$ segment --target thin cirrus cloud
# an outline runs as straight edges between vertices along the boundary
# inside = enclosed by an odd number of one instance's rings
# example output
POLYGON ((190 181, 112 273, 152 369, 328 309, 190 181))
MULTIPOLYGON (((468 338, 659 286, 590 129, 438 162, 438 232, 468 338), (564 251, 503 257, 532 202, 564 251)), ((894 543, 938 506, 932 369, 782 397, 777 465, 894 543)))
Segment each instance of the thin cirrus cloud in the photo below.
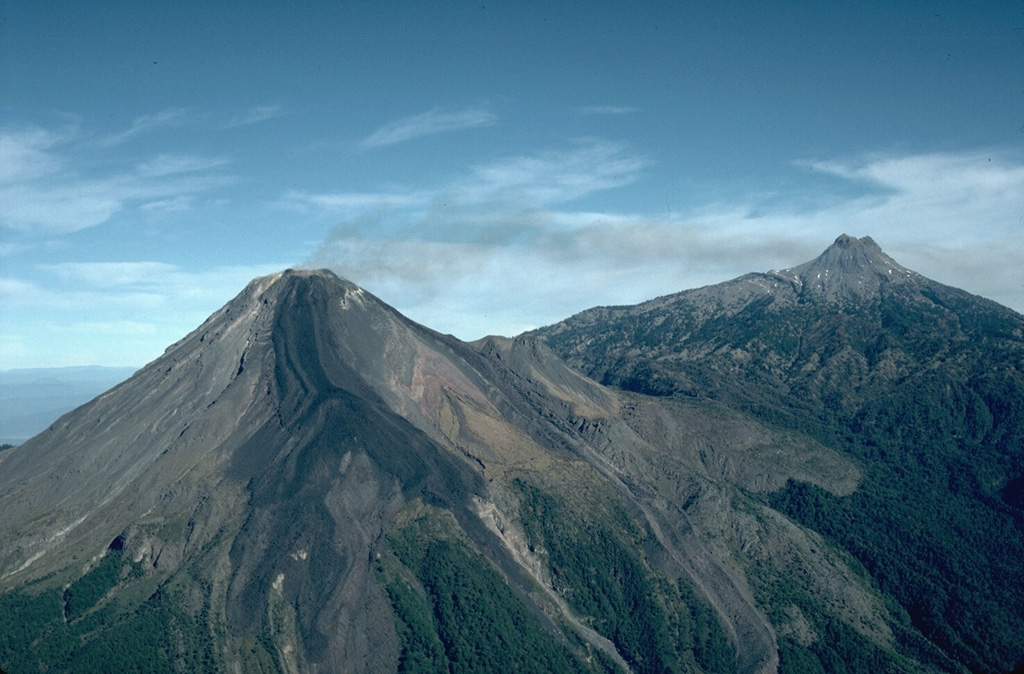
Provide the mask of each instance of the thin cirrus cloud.
POLYGON ((67 234, 105 223, 117 213, 132 206, 143 207, 153 203, 172 204, 179 209, 188 203, 180 197, 227 184, 233 180, 229 177, 207 173, 182 173, 147 175, 143 173, 132 172, 96 179, 71 178, 0 187, 0 204, 4 204, 0 222, 13 229, 29 235, 67 234))
MULTIPOLYGON (((13 126, 0 129, 0 224, 27 235, 67 234, 102 224, 120 212, 133 207, 152 212, 182 211, 192 207, 194 194, 233 182, 233 178, 221 172, 230 161, 223 157, 178 153, 157 154, 135 164, 100 175, 85 168, 99 160, 105 160, 121 146, 158 130, 192 123, 196 120, 186 108, 174 108, 134 118, 126 129, 97 138, 83 133, 74 125, 55 128, 32 126, 13 126)), ((253 124, 284 114, 279 106, 259 106, 248 111, 232 120, 233 125, 253 124)))
POLYGON ((637 181, 648 162, 643 157, 629 152, 625 145, 596 139, 584 139, 576 142, 566 149, 505 157, 471 167, 463 176, 429 189, 410 189, 392 188, 375 192, 312 193, 293 189, 281 199, 281 205, 300 210, 319 210, 329 215, 354 218, 367 213, 379 213, 406 210, 415 218, 425 217, 432 209, 436 216, 441 210, 449 220, 456 221, 478 211, 500 214, 532 211, 637 181))
POLYGON ((161 199, 144 203, 139 206, 139 210, 147 212, 166 213, 180 212, 192 210, 194 203, 194 197, 191 195, 180 195, 167 199, 161 199))
POLYGON ((901 156, 870 155, 853 159, 808 163, 812 168, 850 182, 863 184, 875 188, 875 193, 839 204, 832 211, 840 222, 859 229, 883 227, 896 234, 900 240, 913 237, 931 245, 951 245, 986 240, 1006 240, 1021 237, 1021 223, 1024 219, 1024 163, 1019 156, 999 151, 966 151, 958 153, 930 153, 901 156))
POLYGON ((141 177, 154 178, 180 174, 201 172, 220 167, 228 163, 227 158, 217 157, 207 157, 188 155, 162 154, 137 165, 136 170, 141 177))
POLYGON ((628 152, 623 144, 599 140, 589 139, 580 141, 568 150, 510 157, 473 168, 471 177, 455 185, 453 191, 463 195, 464 200, 486 202, 504 200, 539 206, 568 201, 596 192, 622 186, 636 181, 647 162, 644 158, 628 152))
POLYGON ((639 108, 631 106, 597 105, 599 106, 588 106, 577 108, 582 114, 612 115, 624 115, 639 112, 639 108))
POLYGON ((141 262, 112 262, 66 263, 38 265, 38 268, 66 282, 70 281, 79 286, 96 287, 135 286, 143 285, 153 287, 164 285, 178 273, 178 268, 173 264, 151 261, 141 262))
POLYGON ((28 127, 7 127, 0 132, 0 185, 38 178, 59 171, 64 162, 50 150, 61 142, 68 134, 34 126, 28 127))
POLYGON ((300 190, 290 190, 276 204, 287 209, 303 212, 318 211, 339 217, 355 217, 367 212, 376 212, 427 206, 436 195, 431 191, 416 191, 386 190, 372 192, 312 193, 300 190))
POLYGON ((178 117, 179 112, 170 111, 149 117, 136 119, 127 131, 116 134, 99 143, 83 140, 77 131, 65 129, 53 130, 36 127, 3 129, 0 134, 0 224, 27 235, 66 234, 102 224, 124 209, 154 203, 181 209, 190 203, 185 197, 231 182, 232 178, 219 171, 229 162, 226 158, 181 154, 159 154, 136 164, 104 175, 83 176, 80 169, 105 153, 106 149, 148 129, 170 122, 178 117))
POLYGON ((43 309, 55 307, 74 309, 79 315, 114 316, 113 320, 125 319, 119 310, 168 307, 175 311, 162 316, 160 320, 190 330, 224 299, 234 294, 254 277, 279 271, 287 265, 282 261, 251 265, 224 265, 196 272, 187 270, 177 265, 156 261, 136 261, 132 262, 70 262, 34 265, 35 269, 46 277, 45 283, 0 277, 0 301, 9 304, 32 305, 43 309))
POLYGON ((33 265, 40 277, 34 281, 0 276, 0 306, 9 309, 30 308, 33 321, 8 323, 0 337, 0 367, 54 367, 72 365, 122 363, 140 365, 149 361, 198 325, 218 306, 254 277, 278 271, 288 265, 284 260, 249 266, 221 266, 196 272, 171 264, 155 261, 121 262, 80 262, 33 265), (131 335, 131 339, 110 339, 111 335, 131 335), (81 339, 68 340, 68 332, 81 335, 81 339))
POLYGON ((306 263, 331 268, 396 304, 400 310, 434 328, 471 339, 489 333, 509 334, 559 319, 592 305, 628 303, 733 278, 750 271, 786 268, 813 258, 841 233, 874 237, 895 259, 933 279, 974 292, 1020 310, 1024 212, 1024 160, 1014 155, 974 152, 936 154, 878 155, 802 163, 838 181, 836 196, 820 199, 818 182, 794 190, 793 194, 737 194, 727 202, 699 205, 684 213, 597 212, 573 208, 573 198, 640 180, 646 160, 615 144, 594 142, 566 151, 507 158, 471 169, 463 178, 435 188, 432 207, 364 214, 335 227, 306 263), (378 227, 386 215, 389 227, 378 227))
POLYGON ((128 129, 101 138, 97 143, 100 147, 114 147, 130 141, 139 136, 157 129, 169 127, 180 126, 188 122, 189 111, 184 108, 173 108, 164 110, 152 115, 146 115, 135 118, 128 129))
POLYGON ((364 148, 373 148, 393 145, 425 136, 493 125, 497 119, 495 114, 483 108, 473 108, 452 112, 444 112, 436 108, 427 112, 397 120, 381 127, 362 140, 359 145, 364 148))
POLYGON ((284 109, 278 105, 267 105, 263 106, 257 106, 240 114, 234 116, 224 124, 224 128, 232 128, 256 124, 283 116, 285 113, 284 109))

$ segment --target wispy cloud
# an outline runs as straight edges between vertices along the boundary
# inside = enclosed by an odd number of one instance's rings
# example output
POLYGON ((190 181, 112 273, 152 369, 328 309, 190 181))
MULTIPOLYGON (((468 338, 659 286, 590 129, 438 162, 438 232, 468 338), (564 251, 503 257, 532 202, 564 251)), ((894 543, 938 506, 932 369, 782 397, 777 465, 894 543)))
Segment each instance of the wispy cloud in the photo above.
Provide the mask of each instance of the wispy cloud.
POLYGON ((628 152, 625 145, 594 139, 577 142, 570 150, 510 157, 474 168, 471 177, 456 184, 453 190, 471 202, 488 202, 498 200, 524 203, 534 207, 564 202, 592 193, 626 185, 638 179, 640 172, 647 163, 643 158, 628 152))
POLYGON ((857 181, 876 186, 878 194, 845 203, 835 209, 836 215, 852 227, 885 226, 901 232, 921 232, 916 228, 927 222, 927 238, 933 241, 951 243, 1022 234, 1021 219, 1024 215, 1024 163, 1017 157, 1000 152, 974 152, 938 153, 903 156, 871 155, 855 159, 809 163, 812 168, 851 181, 857 181))
POLYGON ((62 168, 64 162, 51 151, 53 147, 59 144, 66 137, 68 133, 32 126, 30 127, 11 127, 3 129, 0 133, 0 185, 18 181, 30 180, 55 173, 62 168))
POLYGON ((138 164, 136 168, 138 175, 145 178, 156 178, 187 173, 197 173, 220 167, 228 163, 227 158, 213 157, 205 157, 189 155, 180 155, 162 154, 138 164))
POLYGON ((94 288, 105 288, 117 286, 134 286, 145 285, 153 288, 166 283, 178 270, 175 265, 158 262, 146 261, 144 262, 114 262, 66 263, 38 265, 38 268, 51 274, 63 281, 68 281, 94 288))
POLYGON ((122 144, 138 136, 155 129, 181 125, 187 120, 188 110, 183 108, 173 108, 164 110, 156 114, 140 116, 134 119, 128 128, 118 133, 106 136, 98 141, 101 146, 109 147, 122 144))
POLYGON ((586 114, 615 115, 621 115, 639 112, 639 108, 628 106, 622 106, 604 105, 602 106, 588 106, 578 108, 579 112, 586 114))
POLYGON ((419 218, 429 214, 455 222, 464 222, 487 212, 486 221, 500 220, 504 214, 537 211, 594 193, 634 183, 648 164, 646 159, 629 151, 625 145, 596 139, 578 140, 565 149, 504 157, 473 166, 463 175, 428 189, 405 189, 393 187, 377 192, 312 193, 299 190, 287 191, 279 205, 307 211, 319 210, 332 216, 357 217, 363 214, 402 211, 419 218))
POLYGON ((138 207, 143 211, 165 213, 169 213, 187 211, 192 209, 194 205, 194 199, 193 195, 179 195, 169 199, 160 199, 143 203, 138 207))
POLYGON ((437 187, 429 199, 422 190, 404 206, 400 194, 391 194, 393 209, 368 210, 337 226, 307 261, 309 265, 330 267, 381 296, 418 321, 469 339, 491 332, 510 334, 553 321, 593 305, 629 303, 733 278, 747 272, 788 267, 814 258, 842 232, 858 236, 871 235, 900 262, 934 279, 1024 310, 1024 158, 1015 155, 972 152, 941 154, 878 155, 801 163, 839 183, 835 194, 823 200, 815 184, 811 194, 734 194, 732 199, 703 204, 685 212, 607 212, 571 208, 577 198, 640 180, 647 162, 623 146, 591 140, 568 150, 505 158, 472 168, 464 177, 437 187))
POLYGON ((495 114, 485 108, 470 108, 453 112, 445 112, 436 108, 427 112, 397 120, 381 127, 361 141, 360 146, 364 148, 370 148, 393 145, 424 136, 492 125, 498 120, 495 114))
POLYGON ((0 188, 0 202, 3 206, 3 212, 0 217, 4 224, 14 229, 31 234, 64 234, 101 224, 121 209, 124 202, 124 191, 116 186, 106 183, 86 182, 73 185, 40 186, 24 185, 0 188))
POLYGON ((290 190, 275 204, 281 207, 304 212, 318 211, 345 218, 356 217, 364 213, 423 207, 430 203, 437 195, 432 191, 399 191, 319 193, 313 193, 297 190, 290 190))
POLYGON ((44 367, 90 364, 142 365, 160 355, 166 347, 192 330, 255 276, 276 272, 290 264, 286 259, 253 266, 221 266, 198 272, 189 271, 175 265, 154 261, 75 263, 36 265, 37 279, 27 280, 0 276, 0 308, 12 311, 31 308, 32 323, 6 323, 0 338, 0 369, 25 366, 44 367), (131 335, 131 339, 111 339, 112 335, 131 335), (68 340, 69 332, 77 336, 68 340))
POLYGON ((283 116, 285 113, 284 109, 278 105, 266 105, 255 107, 231 118, 225 124, 225 128, 231 128, 250 125, 259 123, 283 116))
MULTIPOLYGON (((155 201, 165 201, 227 184, 232 181, 230 177, 204 174, 177 176, 146 176, 135 174, 117 174, 109 177, 97 179, 74 179, 0 187, 0 202, 3 206, 0 222, 9 227, 31 236, 43 236, 67 234, 100 225, 130 206, 141 206, 155 201)), ((178 200, 179 206, 187 202, 178 200)))
MULTIPOLYGON (((30 236, 65 234, 102 224, 124 209, 158 202, 173 204, 179 209, 189 203, 184 197, 232 182, 232 178, 219 171, 230 162, 226 158, 179 154, 159 154, 132 165, 124 165, 105 173, 85 170, 100 157, 106 163, 118 160, 108 156, 109 144, 96 144, 82 139, 79 133, 66 129, 52 130, 32 127, 3 129, 0 133, 0 224, 30 236)), ((155 116, 136 120, 128 134, 140 133, 145 129, 176 119, 180 112, 170 111, 155 116)))

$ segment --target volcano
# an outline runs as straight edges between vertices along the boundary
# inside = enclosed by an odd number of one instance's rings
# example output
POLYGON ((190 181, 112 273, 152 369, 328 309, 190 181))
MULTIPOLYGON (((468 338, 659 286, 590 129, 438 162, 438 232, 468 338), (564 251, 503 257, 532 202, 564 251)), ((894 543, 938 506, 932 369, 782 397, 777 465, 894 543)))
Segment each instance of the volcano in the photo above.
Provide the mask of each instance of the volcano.
POLYGON ((1024 317, 928 280, 895 264, 873 241, 843 236, 814 262, 628 307, 595 309, 533 334, 466 343, 414 323, 368 292, 328 271, 294 270, 256 279, 199 327, 129 379, 0 457, 0 664, 6 671, 243 671, 247 672, 544 671, 828 671, 835 661, 868 671, 1000 671, 1020 662, 1024 618, 1012 612, 1024 573, 1010 561, 1024 548, 1019 504, 1024 386, 1020 373, 1024 317), (916 544, 911 534, 963 524, 954 507, 1000 538, 1000 553, 957 549, 947 536, 916 544), (902 554, 864 534, 881 522, 910 548, 902 554), (951 554, 951 569, 911 555, 951 554), (997 572, 1010 599, 986 590, 997 572), (932 404, 941 426, 905 414, 927 414, 932 404), (901 466, 902 492, 889 473, 901 466), (992 635, 985 626, 1007 619, 992 635))

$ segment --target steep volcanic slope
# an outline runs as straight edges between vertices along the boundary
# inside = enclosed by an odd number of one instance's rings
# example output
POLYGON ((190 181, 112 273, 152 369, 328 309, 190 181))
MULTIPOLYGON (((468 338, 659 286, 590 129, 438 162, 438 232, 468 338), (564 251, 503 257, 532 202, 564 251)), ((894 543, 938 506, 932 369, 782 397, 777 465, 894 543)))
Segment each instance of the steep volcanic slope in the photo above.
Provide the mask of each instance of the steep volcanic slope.
POLYGON ((322 275, 293 273, 259 279, 198 329, 126 383, 61 419, 48 431, 3 456, 0 507, 2 581, 8 585, 54 574, 71 582, 113 540, 130 554, 144 585, 175 588, 200 605, 201 631, 225 630, 229 640, 211 645, 211 657, 225 651, 225 663, 245 661, 239 650, 268 632, 299 669, 315 663, 335 670, 359 661, 367 671, 392 669, 397 650, 389 609, 365 560, 386 524, 408 498, 427 495, 440 503, 463 502, 480 481, 472 471, 389 410, 342 360, 332 357, 337 347, 325 303, 361 296, 356 287, 322 275), (269 627, 274 601, 293 605, 290 629, 269 627))
POLYGON ((710 399, 671 399, 605 387, 572 370, 540 340, 491 338, 469 345, 412 323, 373 296, 326 271, 291 271, 253 281, 237 298, 127 382, 59 420, 46 432, 0 455, 0 666, 6 669, 128 670, 142 666, 158 671, 713 671, 770 672, 843 661, 851 671, 958 669, 910 630, 855 564, 813 532, 775 511, 796 489, 839 502, 862 493, 865 476, 855 463, 820 440, 790 428, 770 427, 710 399))
MULTIPOLYGON (((943 659, 980 671, 1010 671, 1024 659, 1024 564, 1024 517, 1019 496, 1024 468, 1024 317, 996 304, 927 279, 898 265, 869 238, 843 236, 814 261, 783 271, 747 275, 725 283, 661 298, 635 306, 591 309, 536 334, 570 363, 607 385, 683 400, 711 399, 747 413, 777 428, 801 431, 857 462, 864 474, 860 488, 848 495, 827 494, 805 484, 792 483, 764 500, 853 554, 887 594, 899 603, 912 630, 943 650, 943 659)), ((917 638, 907 633, 901 641, 911 644, 917 638)))

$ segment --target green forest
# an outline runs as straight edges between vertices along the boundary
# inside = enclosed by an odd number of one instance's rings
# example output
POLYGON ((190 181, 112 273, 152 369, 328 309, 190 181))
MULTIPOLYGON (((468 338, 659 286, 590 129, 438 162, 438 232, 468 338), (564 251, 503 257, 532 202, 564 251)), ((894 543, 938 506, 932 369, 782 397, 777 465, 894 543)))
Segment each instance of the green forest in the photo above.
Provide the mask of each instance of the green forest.
POLYGON ((523 480, 516 482, 522 498, 521 518, 528 537, 535 548, 545 550, 557 588, 578 615, 590 617, 594 629, 612 641, 634 671, 640 673, 700 671, 711 672, 731 671, 733 660, 732 648, 710 608, 696 596, 685 582, 669 580, 653 572, 639 555, 646 533, 632 522, 625 510, 611 503, 609 516, 600 520, 572 511, 566 499, 558 499, 523 480))
POLYGON ((609 310, 598 330, 583 321, 546 337, 551 347, 603 383, 648 394, 700 398, 743 411, 771 427, 804 433, 856 462, 865 476, 855 493, 841 498, 807 484, 792 482, 778 493, 756 497, 813 530, 854 557, 893 606, 902 648, 945 670, 994 674, 1024 669, 1024 416, 1024 366, 1020 315, 957 290, 923 280, 918 285, 882 287, 882 296, 870 302, 837 305, 801 297, 793 304, 766 295, 730 313, 704 313, 684 292, 670 307, 647 315, 633 308, 609 310))
POLYGON ((468 674, 495 672, 554 672, 577 673, 611 671, 608 663, 581 644, 558 639, 545 629, 540 617, 532 613, 485 558, 474 550, 449 512, 424 507, 412 520, 392 531, 387 538, 390 551, 378 560, 377 572, 394 609, 401 646, 398 672, 468 674))
POLYGON ((124 607, 106 596, 119 581, 140 576, 140 566, 124 558, 116 540, 94 567, 64 590, 47 585, 45 581, 0 596, 0 664, 10 672, 67 671, 86 673, 124 672, 134 674, 160 674, 184 671, 197 672, 216 672, 210 640, 202 638, 205 629, 180 608, 180 599, 158 590, 138 607, 124 607))

